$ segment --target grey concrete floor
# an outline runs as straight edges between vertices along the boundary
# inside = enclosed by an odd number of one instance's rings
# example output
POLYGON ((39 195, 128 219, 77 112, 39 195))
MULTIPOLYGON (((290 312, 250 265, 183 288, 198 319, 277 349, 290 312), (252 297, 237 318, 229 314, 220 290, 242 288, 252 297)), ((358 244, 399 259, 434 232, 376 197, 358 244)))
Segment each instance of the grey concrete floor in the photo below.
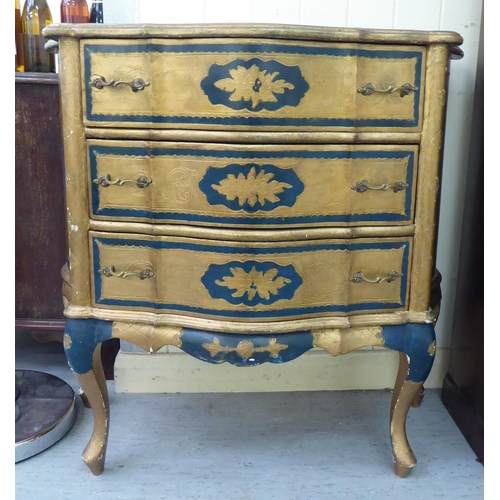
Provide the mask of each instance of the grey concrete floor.
MULTIPOLYGON (((75 424, 66 436, 47 450, 15 465, 15 500, 113 500, 117 499, 138 500, 246 500, 387 499, 424 500, 443 499, 484 499, 484 470, 441 402, 439 390, 428 390, 421 407, 410 410, 407 425, 408 437, 419 462, 408 478, 402 479, 394 475, 389 437, 388 418, 391 391, 354 391, 223 394, 115 394, 111 380, 109 386, 111 412, 109 441, 104 474, 94 477, 79 457, 93 430, 92 412, 77 398, 78 412, 75 424)), ((66 363, 61 343, 38 343, 26 332, 16 334, 16 369, 39 370, 59 377, 78 391, 78 386, 66 363)))

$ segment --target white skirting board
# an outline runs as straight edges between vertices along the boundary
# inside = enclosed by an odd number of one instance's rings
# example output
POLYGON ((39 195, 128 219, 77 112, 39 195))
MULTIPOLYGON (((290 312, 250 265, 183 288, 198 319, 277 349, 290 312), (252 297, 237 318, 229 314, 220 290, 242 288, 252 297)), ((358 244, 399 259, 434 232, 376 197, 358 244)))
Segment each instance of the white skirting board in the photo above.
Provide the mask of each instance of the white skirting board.
MULTIPOLYGON (((114 371, 116 393, 191 393, 311 391, 393 389, 399 362, 399 356, 397 352, 381 348, 360 349, 345 355, 333 357, 322 349, 313 349, 295 360, 281 364, 266 363, 255 367, 236 367, 227 363, 216 365, 200 361, 184 353, 178 349, 169 347, 169 351, 152 354, 144 352, 119 352, 116 359, 114 371)), ((448 349, 437 349, 435 363, 425 385, 426 388, 441 388, 448 361, 448 349)))

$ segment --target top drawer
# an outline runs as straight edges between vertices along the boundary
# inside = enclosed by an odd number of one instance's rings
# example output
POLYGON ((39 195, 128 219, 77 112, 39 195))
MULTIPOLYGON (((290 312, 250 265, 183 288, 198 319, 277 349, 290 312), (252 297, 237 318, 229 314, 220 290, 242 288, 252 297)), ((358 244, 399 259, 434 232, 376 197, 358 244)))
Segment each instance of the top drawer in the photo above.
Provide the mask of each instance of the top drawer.
POLYGON ((84 123, 88 126, 117 127, 256 130, 348 131, 421 131, 425 58, 425 47, 417 46, 273 41, 243 39, 151 40, 97 40, 82 41, 84 123))

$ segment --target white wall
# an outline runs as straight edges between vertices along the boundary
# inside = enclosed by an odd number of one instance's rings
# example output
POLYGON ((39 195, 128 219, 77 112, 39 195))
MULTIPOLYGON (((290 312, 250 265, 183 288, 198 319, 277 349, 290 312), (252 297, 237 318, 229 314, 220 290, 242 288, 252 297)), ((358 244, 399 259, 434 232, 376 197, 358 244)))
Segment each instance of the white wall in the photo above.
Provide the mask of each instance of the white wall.
MULTIPOLYGON (((443 276, 442 287, 443 299, 440 318, 436 328, 438 352, 435 370, 444 371, 435 375, 438 384, 446 369, 446 362, 451 336, 464 194, 476 66, 477 60, 482 4, 481 0, 264 0, 248 0, 244 2, 232 0, 104 0, 105 23, 156 23, 261 22, 288 24, 303 24, 342 27, 381 28, 457 31, 464 37, 462 48, 466 56, 461 60, 452 61, 448 107, 448 118, 445 140, 441 209, 438 246, 437 266, 443 276)), ((59 22, 59 0, 48 0, 55 22, 59 22)))

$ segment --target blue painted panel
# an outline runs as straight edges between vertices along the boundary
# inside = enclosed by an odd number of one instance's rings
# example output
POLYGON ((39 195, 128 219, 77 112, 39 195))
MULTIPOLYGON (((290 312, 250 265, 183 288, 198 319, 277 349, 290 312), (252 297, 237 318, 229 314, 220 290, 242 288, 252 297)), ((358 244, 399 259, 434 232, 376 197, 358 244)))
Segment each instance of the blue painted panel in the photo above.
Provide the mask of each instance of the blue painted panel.
POLYGON ((234 261, 223 265, 211 264, 201 279, 203 284, 212 298, 218 298, 223 299, 232 304, 244 304, 251 307, 260 304, 269 305, 279 300, 288 300, 292 298, 299 287, 304 282, 292 265, 282 266, 272 262, 261 262, 249 260, 244 262, 234 261), (248 289, 240 290, 233 286, 231 280, 237 276, 248 276, 250 280, 248 289), (254 284, 260 279, 263 288, 254 284))
POLYGON ((248 213, 254 213, 258 211, 271 211, 280 206, 291 207, 295 204, 297 198, 304 190, 304 185, 293 169, 284 169, 271 165, 259 165, 254 163, 244 164, 231 164, 221 168, 209 167, 199 183, 200 190, 204 193, 210 205, 223 205, 235 211, 244 211, 248 213), (221 193, 221 185, 231 176, 246 180, 262 178, 268 178, 267 184, 279 185, 281 190, 274 193, 274 199, 262 198, 256 195, 252 198, 242 199, 238 197, 231 199, 221 193))
POLYGON ((304 78, 298 66, 288 66, 275 61, 264 61, 258 58, 252 58, 248 60, 237 59, 225 65, 213 64, 210 68, 207 77, 201 81, 201 87, 213 105, 221 104, 236 110, 246 109, 253 112, 264 110, 274 111, 286 106, 296 107, 302 98, 309 89, 309 85, 304 78), (237 72, 246 71, 246 77, 252 77, 251 68, 260 74, 253 77, 253 88, 257 94, 261 87, 273 83, 275 74, 279 74, 280 80, 274 83, 282 82, 278 92, 272 92, 273 101, 252 102, 252 100, 233 100, 234 93, 225 89, 236 81, 232 77, 237 72), (227 83, 225 88, 220 87, 221 81, 227 83), (262 80, 267 78, 267 82, 262 80))
POLYGON ((432 343, 435 342, 435 332, 433 324, 427 323, 421 324, 412 324, 383 326, 382 336, 386 347, 395 350, 405 353, 409 359, 409 372, 406 379, 415 382, 424 382, 428 376, 434 362, 435 356, 429 352, 432 343))
POLYGON ((259 335, 223 334, 184 328, 182 336, 182 350, 200 360, 214 364, 225 362, 238 366, 255 366, 266 362, 279 364, 290 361, 298 357, 313 347, 311 333, 307 331, 290 334, 268 335, 259 335), (251 343, 255 350, 246 356, 238 352, 238 345, 243 342, 251 343), (278 345, 274 357, 270 347, 274 339, 278 345), (220 345, 220 349, 215 348, 212 355, 210 350, 203 346, 215 346, 215 341, 220 345))
POLYGON ((67 318, 65 328, 65 334, 69 336, 71 340, 70 345, 65 340, 65 351, 68 363, 73 372, 77 374, 84 374, 92 369, 92 359, 95 348, 99 343, 112 338, 112 322, 93 319, 77 319, 67 318))

